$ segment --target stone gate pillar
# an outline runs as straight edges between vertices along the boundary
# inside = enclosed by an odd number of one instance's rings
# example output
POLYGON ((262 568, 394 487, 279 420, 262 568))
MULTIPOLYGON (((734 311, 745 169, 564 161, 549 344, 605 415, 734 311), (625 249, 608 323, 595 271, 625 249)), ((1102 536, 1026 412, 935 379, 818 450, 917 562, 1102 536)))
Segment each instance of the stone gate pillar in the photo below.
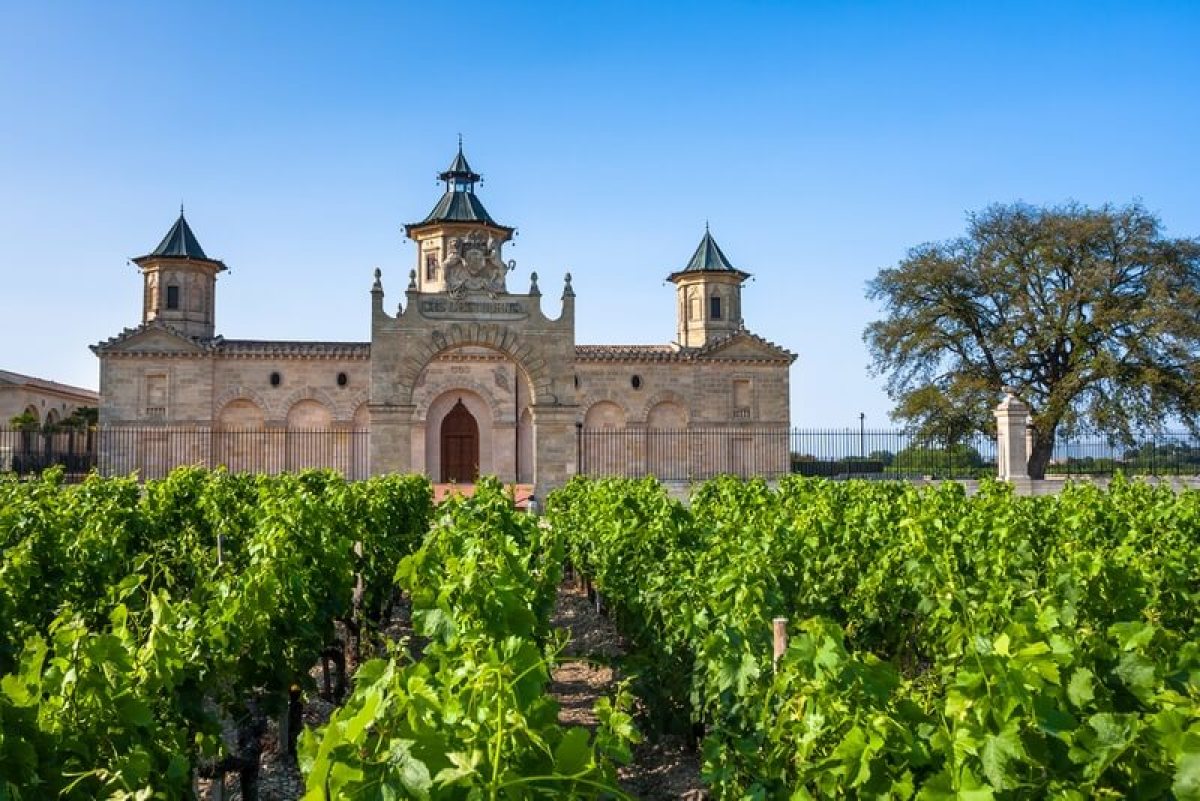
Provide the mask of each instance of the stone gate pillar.
POLYGON ((1028 460, 1029 454, 1026 434, 1030 417, 1030 408, 1015 396, 1013 387, 1004 387, 1005 397, 993 412, 997 423, 997 443, 998 477, 1005 481, 1029 481, 1028 460))
POLYGON ((579 411, 578 405, 553 405, 537 404, 530 407, 532 413, 534 444, 534 457, 533 474, 535 487, 534 493, 543 503, 550 490, 563 485, 576 473, 578 453, 576 422, 579 411))
POLYGON ((413 472, 412 457, 412 440, 414 404, 371 404, 369 408, 370 414, 369 471, 371 475, 413 472))

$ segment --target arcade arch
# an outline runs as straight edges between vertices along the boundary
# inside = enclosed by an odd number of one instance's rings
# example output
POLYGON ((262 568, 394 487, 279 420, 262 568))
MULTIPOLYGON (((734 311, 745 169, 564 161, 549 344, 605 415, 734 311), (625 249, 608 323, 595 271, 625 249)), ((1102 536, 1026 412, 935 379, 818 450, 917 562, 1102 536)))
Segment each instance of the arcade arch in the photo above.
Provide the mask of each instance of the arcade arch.
POLYGON ((336 453, 338 444, 331 434, 332 424, 332 412, 326 405, 312 398, 305 398, 291 405, 286 416, 287 436, 287 470, 323 467, 342 467, 336 453))
POLYGON ((620 405, 610 400, 601 400, 591 405, 584 416, 583 429, 580 435, 580 460, 585 473, 596 475, 627 475, 637 444, 631 435, 635 432, 626 429, 626 412, 620 405))
POLYGON ((248 472, 266 469, 266 434, 263 429, 264 411, 252 400, 240 396, 229 401, 219 409, 213 434, 214 461, 233 472, 248 472))
MULTIPOLYGON (((439 482, 452 475, 461 481, 461 476, 471 474, 494 474, 508 483, 532 476, 534 429, 530 408, 534 395, 532 381, 522 366, 495 348, 468 346, 442 353, 428 363, 419 375, 413 394, 411 457, 412 467, 439 482), (460 399, 477 426, 477 435, 469 458, 446 443, 445 419, 460 399), (463 468, 459 462, 475 459, 475 471, 463 468)), ((461 432, 453 434, 456 448, 469 441, 458 438, 461 432)))
POLYGON ((686 408, 674 400, 662 400, 651 407, 646 414, 646 444, 645 461, 647 472, 661 480, 682 480, 690 478, 687 474, 687 466, 690 462, 689 448, 692 444, 687 433, 688 416, 686 408))

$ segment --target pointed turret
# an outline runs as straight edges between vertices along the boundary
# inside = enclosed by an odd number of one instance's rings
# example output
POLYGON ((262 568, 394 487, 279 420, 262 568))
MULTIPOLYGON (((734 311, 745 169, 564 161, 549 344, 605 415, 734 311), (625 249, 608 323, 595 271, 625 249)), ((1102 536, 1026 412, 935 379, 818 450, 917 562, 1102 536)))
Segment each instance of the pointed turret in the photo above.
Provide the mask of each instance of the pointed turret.
POLYGON ((672 273, 667 278, 677 286, 677 342, 684 347, 702 347, 714 340, 730 335, 742 327, 740 291, 743 283, 751 274, 735 268, 716 242, 706 223, 704 236, 684 268, 672 273))
POLYGON ((735 268, 723 252, 712 236, 707 223, 704 236, 686 266, 682 269, 668 276, 668 280, 675 281, 678 276, 690 273, 723 272, 736 274, 743 280, 750 277, 749 274, 735 268))
POLYGON ((515 229, 496 223, 474 191, 482 176, 472 169, 464 154, 460 138, 457 152, 449 168, 438 175, 445 185, 444 193, 430 212, 421 222, 405 225, 405 234, 417 244, 417 289, 422 292, 439 292, 447 290, 446 277, 443 267, 450 259, 462 257, 461 249, 465 241, 474 240, 495 243, 497 250, 495 257, 499 259, 498 247, 511 238, 515 229))
POLYGON ((215 295, 216 274, 227 269, 222 261, 208 257, 187 221, 181 206, 179 217, 154 250, 133 260, 143 272, 144 282, 143 323, 161 320, 187 336, 210 339, 214 333, 215 295))
POLYGON ((481 179, 481 176, 472 170, 464 155, 460 138, 457 154, 449 169, 439 175, 440 179, 447 182, 447 189, 450 190, 450 181, 462 181, 470 184, 471 191, 473 191, 473 184, 481 179))
POLYGON ((139 258, 158 257, 175 257, 211 261, 206 255, 186 219, 181 205, 179 217, 158 246, 149 255, 139 258))

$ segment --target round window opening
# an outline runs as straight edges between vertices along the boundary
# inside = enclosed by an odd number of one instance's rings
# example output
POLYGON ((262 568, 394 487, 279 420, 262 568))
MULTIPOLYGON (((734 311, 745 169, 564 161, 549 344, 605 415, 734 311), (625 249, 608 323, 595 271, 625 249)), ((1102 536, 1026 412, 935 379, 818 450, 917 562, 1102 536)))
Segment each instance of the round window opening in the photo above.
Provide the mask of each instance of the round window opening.
POLYGON ((638 375, 633 375, 631 379, 631 386, 635 389, 640 389, 642 385, 642 378, 638 375))
POLYGON ((339 372, 336 377, 336 382, 339 387, 345 387, 348 382, 348 375, 344 372, 339 372))
POLYGON ((278 387, 281 383, 281 376, 279 372, 272 372, 269 377, 270 385, 274 387, 278 387))

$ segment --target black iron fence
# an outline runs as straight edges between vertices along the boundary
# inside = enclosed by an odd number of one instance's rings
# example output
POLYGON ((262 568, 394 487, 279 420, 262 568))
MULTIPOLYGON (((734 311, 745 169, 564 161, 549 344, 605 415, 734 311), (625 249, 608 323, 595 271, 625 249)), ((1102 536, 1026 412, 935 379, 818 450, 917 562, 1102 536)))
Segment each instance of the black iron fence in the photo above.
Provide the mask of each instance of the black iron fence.
POLYGON ((1058 438, 1047 471, 1047 475, 1077 476, 1094 475, 1111 475, 1118 472, 1132 475, 1179 476, 1200 476, 1200 439, 1187 432, 1162 432, 1134 437, 1132 442, 1102 435, 1084 435, 1058 438))
MULTIPOLYGON (((578 471, 584 475, 654 476, 667 481, 697 481, 724 473, 775 478, 789 473, 838 478, 913 479, 970 479, 996 475, 996 441, 989 435, 979 434, 950 440, 899 430, 833 429, 794 429, 783 427, 727 426, 664 430, 636 428, 578 428, 578 471)), ((135 473, 143 478, 161 477, 179 465, 223 466, 235 472, 272 473, 309 468, 333 468, 353 480, 369 476, 368 430, 224 430, 207 427, 113 427, 48 431, 0 429, 0 471, 32 475, 52 466, 62 466, 69 480, 79 479, 94 469, 108 476, 135 473)), ((1136 436, 1130 442, 1100 435, 1059 438, 1046 472, 1048 476, 1110 475, 1119 471, 1131 475, 1200 476, 1200 438, 1179 431, 1136 436)))
MULTIPOLYGON (((977 479, 997 474, 997 445, 993 435, 979 433, 952 438, 901 430, 835 429, 803 429, 731 426, 666 430, 627 428, 579 428, 579 471, 585 475, 654 476, 667 481, 701 480, 719 474, 754 475, 772 478, 789 473, 836 478, 900 479, 977 479)), ((1047 470, 1047 476, 1111 475, 1117 471, 1132 475, 1200 475, 1200 440, 1186 433, 1170 432, 1143 435, 1123 444, 1114 438, 1102 436, 1059 438, 1047 470)))
POLYGON ((85 475, 96 466, 96 444, 98 432, 94 429, 73 429, 53 431, 0 429, 0 472, 15 472, 21 475, 36 474, 49 467, 61 465, 69 475, 85 475))
POLYGON ((722 474, 757 475, 776 477, 790 471, 789 432, 787 428, 692 428, 684 430, 655 430, 628 428, 578 428, 578 473, 595 476, 611 475, 631 477, 653 476, 665 481, 698 480, 722 474))
POLYGON ((224 430, 207 427, 136 427, 114 426, 94 429, 50 432, 0 429, 0 471, 29 475, 53 466, 62 466, 69 481, 81 478, 94 468, 106 475, 136 474, 143 479, 158 478, 182 465, 221 466, 235 472, 272 473, 309 468, 333 468, 352 480, 369 476, 367 430, 288 430, 280 429, 224 430))
POLYGON ((981 435, 949 443, 908 432, 853 429, 800 430, 783 427, 732 426, 663 430, 628 428, 579 428, 579 472, 588 475, 654 476, 667 481, 700 480, 722 474, 776 478, 790 473, 837 478, 974 478, 996 472, 994 439, 981 435))

